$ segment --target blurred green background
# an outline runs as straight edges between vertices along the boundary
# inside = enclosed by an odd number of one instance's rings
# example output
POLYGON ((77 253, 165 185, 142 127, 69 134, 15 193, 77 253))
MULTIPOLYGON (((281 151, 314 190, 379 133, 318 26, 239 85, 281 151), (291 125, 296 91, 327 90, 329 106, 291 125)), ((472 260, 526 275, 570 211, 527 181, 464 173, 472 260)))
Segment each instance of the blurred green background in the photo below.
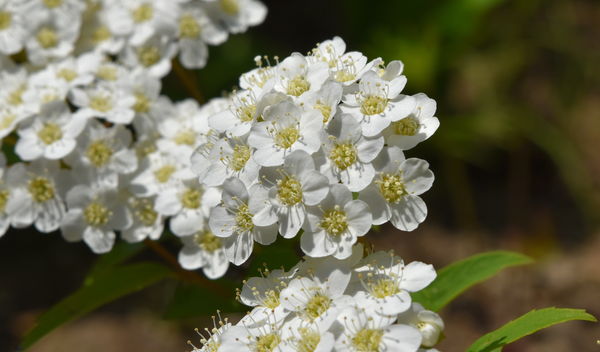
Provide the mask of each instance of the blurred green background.
MULTIPOLYGON (((600 243, 598 231, 600 208, 600 2, 588 0, 433 0, 411 1, 308 0, 302 1, 264 1, 270 10, 265 23, 210 49, 209 65, 196 76, 204 97, 216 97, 236 86, 239 75, 253 68, 255 54, 285 57, 295 51, 307 53, 316 43, 339 35, 346 41, 348 50, 359 50, 369 57, 403 61, 408 82, 405 94, 423 92, 437 101, 441 126, 434 136, 405 154, 427 160, 437 178, 432 189, 423 196, 429 208, 428 220, 412 233, 402 233, 389 226, 366 237, 380 250, 394 249, 408 261, 416 260, 432 263, 437 269, 455 260, 489 249, 513 249, 535 257, 539 263, 529 268, 514 269, 468 292, 440 313, 447 323, 446 340, 439 346, 441 351, 462 351, 483 334, 532 309, 548 306, 584 308, 594 315, 600 316, 600 243)), ((28 230, 10 230, 0 241, 0 342, 0 351, 9 351, 37 314, 76 289, 97 257, 83 244, 67 244, 58 233, 44 235, 28 230)), ((34 351, 60 351, 72 347, 116 351, 185 351, 187 339, 197 340, 191 328, 205 324, 201 318, 161 321, 178 284, 169 281, 100 308, 96 314, 61 329, 35 347, 34 351)), ((507 347, 503 351, 598 351, 599 329, 593 324, 571 322, 507 347)), ((178 100, 189 96, 174 73, 165 79, 163 92, 178 100)), ((246 272, 242 268, 227 275, 239 280, 246 272)), ((218 309, 212 301, 198 301, 198 306, 218 309)), ((176 242, 167 244, 176 255, 176 242)), ((277 258, 269 266, 278 268, 277 258)), ((155 258, 150 252, 141 257, 155 258)))

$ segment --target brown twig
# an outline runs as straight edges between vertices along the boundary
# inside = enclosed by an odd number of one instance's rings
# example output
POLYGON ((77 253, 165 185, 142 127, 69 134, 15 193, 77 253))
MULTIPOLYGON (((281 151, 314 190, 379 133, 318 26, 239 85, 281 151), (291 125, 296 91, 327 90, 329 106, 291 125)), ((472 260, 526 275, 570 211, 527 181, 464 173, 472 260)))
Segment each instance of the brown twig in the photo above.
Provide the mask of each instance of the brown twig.
POLYGON ((172 66, 175 72, 183 84, 192 96, 195 99, 201 104, 205 103, 204 97, 198 87, 195 72, 192 72, 182 67, 177 58, 172 59, 172 66))
POLYGON ((160 244, 147 238, 143 242, 168 262, 171 266, 175 268, 178 275, 182 280, 194 283, 218 293, 220 295, 232 295, 232 292, 201 276, 192 271, 188 271, 182 268, 175 257, 166 249, 160 244))

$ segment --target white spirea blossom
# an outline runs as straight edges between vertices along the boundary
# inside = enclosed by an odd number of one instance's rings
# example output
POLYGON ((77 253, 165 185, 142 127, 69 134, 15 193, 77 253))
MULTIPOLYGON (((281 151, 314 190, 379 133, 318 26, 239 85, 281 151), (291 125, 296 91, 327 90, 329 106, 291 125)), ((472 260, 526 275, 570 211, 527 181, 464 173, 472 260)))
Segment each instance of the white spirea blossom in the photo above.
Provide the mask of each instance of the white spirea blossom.
POLYGON ((398 315, 397 320, 399 324, 411 325, 419 329, 423 337, 422 346, 426 348, 430 348, 436 345, 443 337, 442 331, 444 330, 445 326, 444 322, 438 314, 432 311, 426 310, 420 303, 412 303, 411 308, 398 315))
POLYGON ((191 270, 202 268, 203 273, 210 279, 216 279, 222 277, 226 272, 229 266, 229 261, 226 254, 222 239, 214 235, 208 226, 206 226, 193 235, 181 237, 183 243, 183 247, 180 251, 178 257, 178 261, 184 269, 191 270))

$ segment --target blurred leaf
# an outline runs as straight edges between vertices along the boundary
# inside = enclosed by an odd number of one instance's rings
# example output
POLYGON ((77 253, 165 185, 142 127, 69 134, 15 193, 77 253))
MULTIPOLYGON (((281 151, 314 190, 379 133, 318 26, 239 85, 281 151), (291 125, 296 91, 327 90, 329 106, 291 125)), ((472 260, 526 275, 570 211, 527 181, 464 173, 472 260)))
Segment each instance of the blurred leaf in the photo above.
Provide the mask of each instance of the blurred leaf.
POLYGON ((446 267, 438 271, 437 277, 432 284, 423 290, 412 294, 413 301, 421 303, 427 309, 434 311, 438 311, 445 306, 461 293, 472 286, 491 277, 504 268, 532 263, 532 259, 519 253, 506 251, 493 251, 476 255, 466 259, 453 263, 446 267))
POLYGON ((214 315, 217 309, 227 312, 244 312, 249 309, 235 300, 237 283, 226 279, 218 279, 215 283, 231 292, 231 295, 227 296, 198 285, 181 282, 178 285, 171 303, 165 315, 165 319, 184 318, 205 315, 214 315))
POLYGON ((553 307, 539 310, 534 310, 505 325, 496 331, 486 334, 475 342, 466 352, 496 352, 503 346, 544 328, 560 323, 573 320, 582 320, 596 322, 596 318, 582 310, 576 309, 557 309, 553 307))
POLYGON ((2 151, 5 155, 7 159, 7 165, 11 165, 21 161, 19 157, 15 154, 14 150, 14 146, 16 142, 17 138, 16 135, 11 134, 4 139, 1 147, 2 151))
POLYGON ((90 285, 81 288, 48 310, 38 318, 35 325, 26 335, 21 343, 21 348, 26 350, 47 334, 59 326, 65 323, 82 316, 103 305, 133 292, 140 290, 172 275, 171 271, 162 265, 151 263, 135 263, 108 271, 96 277, 90 285))
POLYGON ((131 244, 124 241, 120 241, 114 245, 112 250, 108 253, 101 255, 88 274, 83 284, 87 286, 93 282, 93 277, 115 266, 124 262, 132 257, 146 248, 143 242, 131 244))

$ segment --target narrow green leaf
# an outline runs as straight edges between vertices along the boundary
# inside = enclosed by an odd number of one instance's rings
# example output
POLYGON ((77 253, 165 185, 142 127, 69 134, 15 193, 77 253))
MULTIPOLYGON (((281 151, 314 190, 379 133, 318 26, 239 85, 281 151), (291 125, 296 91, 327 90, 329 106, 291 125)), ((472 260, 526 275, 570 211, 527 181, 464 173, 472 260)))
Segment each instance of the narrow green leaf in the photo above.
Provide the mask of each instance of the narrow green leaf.
POLYGON ((153 263, 136 263, 107 271, 95 277, 89 285, 81 288, 48 310, 37 319, 36 324, 26 335, 21 343, 21 349, 26 350, 47 334, 62 324, 82 316, 103 305, 116 299, 148 286, 172 275, 171 271, 164 266, 153 263))
POLYGON ((475 342, 466 352, 491 352, 496 351, 503 346, 544 328, 560 323, 573 320, 582 320, 596 322, 596 318, 583 310, 575 309, 557 309, 553 307, 539 310, 534 310, 505 325, 496 331, 486 334, 475 342))
POLYGON ((532 259, 519 253, 507 251, 493 251, 476 255, 466 259, 453 263, 446 267, 438 271, 438 275, 435 281, 423 290, 412 294, 413 301, 421 303, 427 309, 434 311, 438 311, 445 306, 461 293, 472 286, 491 277, 504 268, 531 263, 532 259))
POLYGON ((114 245, 111 251, 100 256, 88 274, 85 281, 85 285, 90 284, 95 276, 102 272, 126 261, 146 248, 143 242, 131 244, 124 241, 120 241, 114 245))
POLYGON ((217 309, 228 313, 237 312, 244 312, 248 310, 248 307, 241 305, 236 299, 235 289, 237 284, 232 281, 224 279, 220 279, 215 282, 221 286, 230 289, 231 295, 223 295, 198 285, 180 282, 177 287, 171 303, 165 315, 165 319, 184 318, 205 315, 215 315, 217 309))

